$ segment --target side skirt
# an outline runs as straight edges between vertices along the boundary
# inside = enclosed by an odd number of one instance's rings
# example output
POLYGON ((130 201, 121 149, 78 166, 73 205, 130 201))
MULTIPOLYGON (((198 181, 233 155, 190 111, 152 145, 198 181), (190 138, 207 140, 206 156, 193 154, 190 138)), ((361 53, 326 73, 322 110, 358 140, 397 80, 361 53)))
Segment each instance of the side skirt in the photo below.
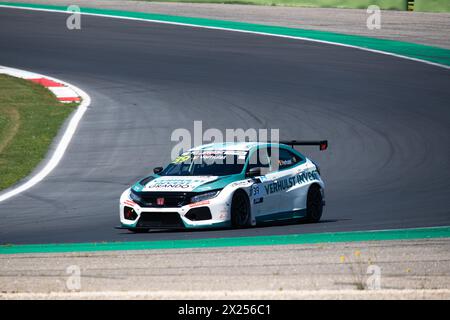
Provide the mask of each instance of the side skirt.
POLYGON ((302 218, 306 217, 306 209, 298 209, 300 210, 289 211, 270 214, 266 215, 258 216, 256 218, 256 223, 269 222, 275 221, 288 220, 302 218))

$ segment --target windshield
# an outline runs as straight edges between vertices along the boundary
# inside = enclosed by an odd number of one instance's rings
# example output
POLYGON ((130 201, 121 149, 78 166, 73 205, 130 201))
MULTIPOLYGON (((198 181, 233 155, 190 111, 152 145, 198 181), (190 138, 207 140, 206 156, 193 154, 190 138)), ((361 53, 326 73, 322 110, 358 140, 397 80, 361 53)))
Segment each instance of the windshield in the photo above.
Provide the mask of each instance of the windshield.
POLYGON ((247 151, 201 151, 197 152, 191 152, 185 153, 178 157, 162 171, 159 175, 164 176, 221 176, 237 174, 242 172, 247 154, 247 151))

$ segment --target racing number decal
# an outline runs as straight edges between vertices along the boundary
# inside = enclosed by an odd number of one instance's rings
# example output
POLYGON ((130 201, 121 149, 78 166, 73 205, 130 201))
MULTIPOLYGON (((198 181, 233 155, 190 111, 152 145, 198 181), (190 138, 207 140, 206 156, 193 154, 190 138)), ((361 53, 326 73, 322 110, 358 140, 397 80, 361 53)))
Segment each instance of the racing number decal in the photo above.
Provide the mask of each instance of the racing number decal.
POLYGON ((260 194, 260 188, 259 184, 254 184, 253 186, 252 184, 251 191, 251 196, 259 196, 260 194))
POLYGON ((182 155, 178 157, 172 162, 175 163, 181 163, 186 161, 190 159, 190 156, 188 155, 182 155))
POLYGON ((258 204, 263 202, 263 194, 261 187, 260 189, 260 184, 255 184, 251 186, 250 191, 250 195, 253 199, 253 204, 258 204))

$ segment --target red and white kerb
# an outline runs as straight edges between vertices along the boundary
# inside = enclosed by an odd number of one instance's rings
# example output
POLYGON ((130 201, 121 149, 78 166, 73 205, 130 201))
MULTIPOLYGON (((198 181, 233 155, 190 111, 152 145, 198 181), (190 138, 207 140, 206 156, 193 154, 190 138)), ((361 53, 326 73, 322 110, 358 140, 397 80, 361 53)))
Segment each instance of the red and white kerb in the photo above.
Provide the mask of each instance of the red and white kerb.
POLYGON ((8 69, 0 67, 0 74, 3 73, 7 74, 28 80, 41 85, 45 87, 53 93, 59 101, 64 103, 77 102, 81 102, 80 96, 71 88, 64 84, 45 77, 41 75, 30 72, 12 69, 8 69))
POLYGON ((37 83, 45 87, 51 91, 55 95, 59 101, 66 103, 75 102, 80 102, 80 97, 70 88, 62 84, 46 78, 31 78, 27 80, 37 83))

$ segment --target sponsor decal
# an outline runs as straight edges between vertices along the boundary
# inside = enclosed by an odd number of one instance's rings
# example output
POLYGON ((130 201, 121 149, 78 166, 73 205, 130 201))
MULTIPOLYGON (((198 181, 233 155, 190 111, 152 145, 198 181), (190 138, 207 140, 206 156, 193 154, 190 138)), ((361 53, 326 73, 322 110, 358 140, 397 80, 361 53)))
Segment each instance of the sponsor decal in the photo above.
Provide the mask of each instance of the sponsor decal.
POLYGON ((144 187, 138 182, 136 183, 132 186, 132 188, 133 190, 137 192, 138 192, 142 191, 144 187))
POLYGON ((293 164, 293 162, 290 158, 289 160, 278 160, 278 165, 281 166, 288 166, 293 164))
POLYGON ((184 191, 189 191, 202 184, 213 181, 218 178, 214 176, 209 177, 198 177, 194 178, 178 177, 163 177, 153 180, 145 187, 145 191, 171 191, 175 190, 184 191))
POLYGON ((159 189, 187 189, 191 187, 191 184, 187 182, 183 183, 165 182, 161 182, 148 186, 148 188, 159 189))
POLYGON ((196 160, 204 159, 205 160, 224 160, 226 157, 226 153, 224 152, 204 151, 206 152, 194 152, 193 155, 193 159, 196 160))
POLYGON ((245 180, 243 181, 238 181, 231 184, 232 187, 234 187, 246 185, 250 182, 252 181, 250 180, 245 180))
POLYGON ((258 204, 263 203, 263 199, 265 198, 262 197, 260 198, 254 199, 253 203, 256 204, 258 204))
POLYGON ((282 191, 289 189, 298 184, 304 184, 310 181, 316 180, 320 179, 318 173, 315 169, 314 171, 304 172, 298 174, 294 176, 283 179, 276 182, 271 183, 264 186, 265 188, 266 194, 270 194, 282 191))
POLYGON ((229 156, 235 156, 239 159, 245 159, 248 152, 246 151, 224 150, 220 150, 216 151, 212 150, 213 151, 196 151, 185 153, 177 157, 172 163, 175 164, 182 163, 188 161, 208 160, 210 161, 221 160, 225 160, 229 156))
POLYGON ((157 189, 161 188, 168 189, 183 189, 190 188, 191 186, 200 181, 194 180, 184 180, 180 179, 182 180, 159 180, 149 185, 148 184, 148 188, 152 188, 157 189))
POLYGON ((132 207, 136 206, 138 205, 134 202, 130 200, 126 200, 125 199, 124 204, 132 207))
POLYGON ((226 218, 228 214, 228 209, 226 208, 224 208, 220 210, 219 213, 218 218, 220 219, 224 219, 226 218))
POLYGON ((206 205, 207 205, 211 202, 209 200, 206 200, 202 201, 194 203, 189 204, 189 207, 196 207, 206 205))

